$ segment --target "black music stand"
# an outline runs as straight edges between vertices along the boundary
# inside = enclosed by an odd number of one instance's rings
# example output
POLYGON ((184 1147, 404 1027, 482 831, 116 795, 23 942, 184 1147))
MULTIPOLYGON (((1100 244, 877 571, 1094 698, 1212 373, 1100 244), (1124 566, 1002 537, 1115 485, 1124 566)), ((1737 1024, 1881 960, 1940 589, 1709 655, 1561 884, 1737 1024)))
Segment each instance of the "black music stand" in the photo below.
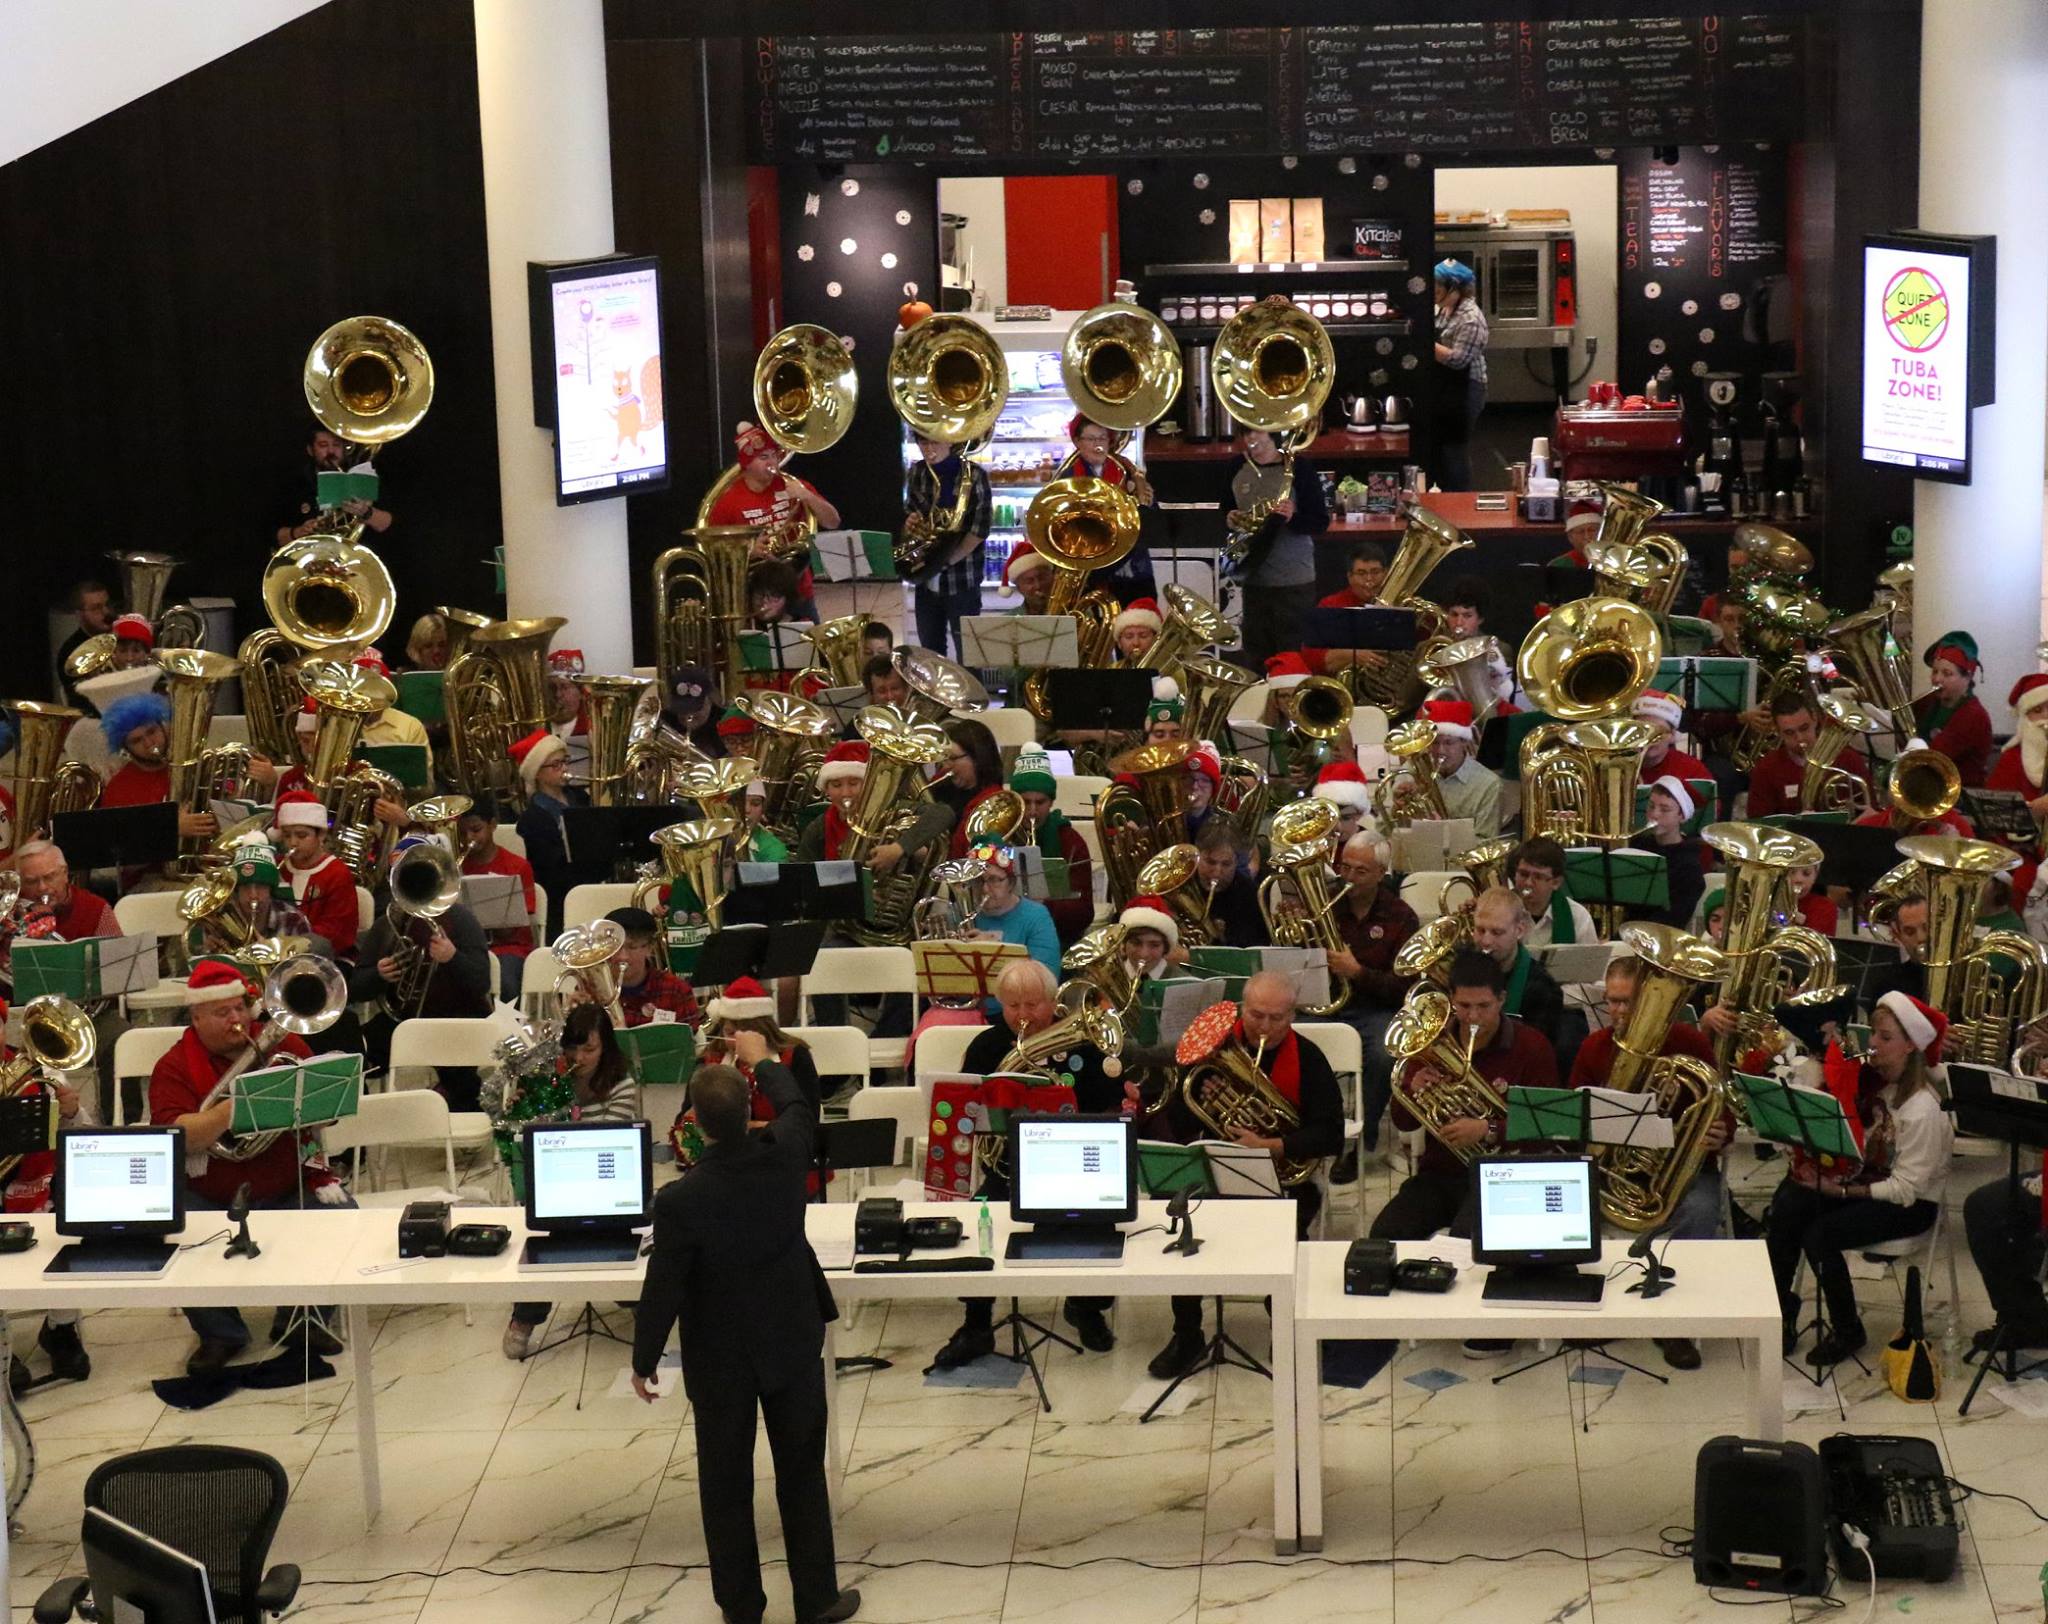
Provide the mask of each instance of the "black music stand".
POLYGON ((2030 846, 2038 837, 2039 831, 2025 795, 2015 791, 1999 791, 1984 789, 1967 789, 1961 792, 1962 805, 1981 839, 2013 841, 2030 846))
POLYGON ((1402 653, 1414 651, 1418 640, 1418 611, 1411 608, 1377 605, 1349 607, 1315 607, 1304 618, 1300 645, 1315 648, 1402 653))
MULTIPOLYGON (((726 898, 721 917, 728 928, 735 925, 776 925, 794 921, 829 923, 862 917, 862 897, 858 866, 850 862, 762 863, 743 862, 737 866, 737 882, 726 898)), ((708 950, 715 936, 703 946, 708 950)))
MULTIPOLYGON (((817 1123, 813 1167, 816 1177, 815 1203, 827 1204, 829 1172, 836 1170, 870 1169, 894 1166, 898 1147, 896 1124, 892 1117, 817 1123)), ((835 1373, 892 1369, 892 1361, 876 1356, 836 1356, 835 1373)))
MULTIPOLYGON (((1948 1071, 1957 1129, 1980 1136, 2005 1140, 2008 1148, 2007 1197, 2011 1244, 2018 1245, 2030 1237, 2015 1218, 2021 1210, 2020 1147, 2048 1148, 2048 1091, 2035 1079, 2021 1079, 2032 1086, 2033 1099, 2021 1099, 2009 1089, 2002 1093, 1993 1088, 1995 1069, 1952 1063, 1948 1071)), ((2048 1363, 2046 1358, 2022 1365, 2020 1347, 2002 1314, 1995 1323, 1993 1339, 1958 1411, 1966 1416, 1987 1375, 1995 1370, 2009 1383, 2048 1363)), ((2048 1285, 2048 1250, 2036 1268, 2036 1280, 2048 1285)))
POLYGON ((801 920, 790 923, 744 923, 723 925, 702 943, 692 981, 701 986, 724 986, 745 976, 765 983, 782 977, 806 975, 812 969, 825 931, 821 923, 801 920))
POLYGON ((1902 832, 1887 826, 1866 826, 1803 816, 1786 825, 1794 832, 1811 840, 1821 849, 1822 859, 1816 885, 1841 886, 1862 897, 1879 877, 1903 860, 1896 848, 1902 832))
POLYGON ((1143 733, 1152 697, 1152 672, 1143 669, 1114 667, 1106 669, 1078 668, 1050 669, 1046 677, 1046 692, 1050 714, 1049 725, 1055 731, 1094 729, 1106 734, 1118 731, 1143 733))
POLYGON ((73 873, 157 866, 176 860, 179 850, 177 808, 168 803, 56 813, 51 822, 51 840, 62 849, 73 873))
POLYGON ((562 815, 565 852, 575 883, 607 883, 616 878, 635 878, 639 865, 657 854, 651 838, 655 830, 677 822, 678 808, 672 804, 628 804, 602 807, 568 806, 562 815))

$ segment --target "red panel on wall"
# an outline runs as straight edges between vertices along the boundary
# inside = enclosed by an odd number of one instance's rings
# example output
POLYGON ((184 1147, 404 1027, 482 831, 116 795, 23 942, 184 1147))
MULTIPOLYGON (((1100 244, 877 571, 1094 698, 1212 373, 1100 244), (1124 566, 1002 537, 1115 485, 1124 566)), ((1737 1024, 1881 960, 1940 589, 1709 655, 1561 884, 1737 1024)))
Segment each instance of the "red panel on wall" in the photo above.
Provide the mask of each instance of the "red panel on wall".
POLYGON ((778 170, 772 166, 755 166, 747 169, 747 203, 754 348, 758 351, 784 322, 782 318, 781 265, 778 170))
POLYGON ((1015 176, 1005 179, 1005 222, 1008 299, 1014 304, 1042 304, 1065 309, 1087 309, 1107 298, 1120 272, 1114 176, 1074 175, 1070 176, 1015 176), (1103 243, 1107 238, 1107 271, 1104 275, 1103 243))

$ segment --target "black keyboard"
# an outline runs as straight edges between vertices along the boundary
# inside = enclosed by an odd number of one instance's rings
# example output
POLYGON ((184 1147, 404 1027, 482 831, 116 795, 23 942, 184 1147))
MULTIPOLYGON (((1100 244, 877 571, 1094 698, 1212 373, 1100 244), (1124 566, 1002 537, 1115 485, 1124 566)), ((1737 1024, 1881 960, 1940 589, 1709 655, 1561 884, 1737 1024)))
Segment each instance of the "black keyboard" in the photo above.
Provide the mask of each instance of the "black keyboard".
POLYGON ((1841 1523, 1855 1524, 1870 1539, 1870 1561, 1879 1578, 1904 1577, 1940 1582, 1951 1576, 1959 1555, 1959 1524, 1939 1449, 1929 1440, 1916 1437, 1841 1434, 1824 1439, 1818 1449, 1828 1486, 1830 1531, 1838 1571, 1848 1582, 1866 1577, 1863 1559, 1841 1532, 1841 1523))

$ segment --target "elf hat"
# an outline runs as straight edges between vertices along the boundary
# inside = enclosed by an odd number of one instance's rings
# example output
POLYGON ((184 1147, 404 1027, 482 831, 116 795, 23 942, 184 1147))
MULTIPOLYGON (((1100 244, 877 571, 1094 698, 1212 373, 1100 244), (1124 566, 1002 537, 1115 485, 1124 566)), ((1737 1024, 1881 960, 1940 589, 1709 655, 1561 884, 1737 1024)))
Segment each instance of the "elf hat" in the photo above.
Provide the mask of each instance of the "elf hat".
POLYGON ((312 792, 303 790, 291 790, 278 797, 274 812, 274 822, 279 829, 295 826, 323 829, 329 828, 330 818, 328 810, 312 792))
POLYGON ((1146 626, 1156 634, 1163 628, 1163 619, 1156 601, 1148 596, 1134 600, 1123 607, 1113 620, 1113 635, 1118 635, 1128 626, 1146 626))
POLYGON ((1370 810, 1370 796, 1364 773, 1357 764, 1350 762, 1332 762, 1322 768, 1312 791, 1312 796, 1361 813, 1370 810))
POLYGON ((1649 787, 1663 791, 1673 799, 1681 810, 1682 820, 1689 820, 1694 816, 1697 807, 1685 783, 1676 777, 1668 774, 1655 779, 1649 787))
POLYGON ((733 1021, 773 1019, 775 1012, 774 1002, 760 983, 753 978, 743 976, 726 985, 722 993, 708 1000, 705 1013, 710 1020, 733 1021))
POLYGON ((231 851, 237 885, 261 883, 274 889, 278 883, 279 873, 276 855, 269 843, 259 834, 252 834, 235 843, 231 851))
POLYGON ((1148 724, 1160 720, 1169 720, 1177 722, 1183 719, 1185 712, 1184 702, 1177 696, 1170 697, 1156 697, 1149 703, 1146 715, 1148 724))
POLYGON ((189 1006, 233 999, 248 999, 256 996, 256 990, 237 968, 218 960, 204 960, 193 969, 186 984, 184 1002, 189 1006))
POLYGON ((1942 1043, 1949 1025, 1947 1016, 1920 999, 1902 991, 1895 990, 1882 995, 1877 1006, 1890 1012, 1905 1034, 1922 1053, 1928 1065, 1938 1064, 1942 1043))
POLYGON ((1421 707, 1422 716, 1433 723, 1438 737, 1472 741, 1474 710, 1468 702, 1446 700, 1432 700, 1421 707))
POLYGON ((1676 696, 1664 691, 1652 688, 1641 691, 1631 706, 1631 716, 1637 719, 1662 723, 1666 728, 1675 733, 1681 726, 1683 714, 1682 706, 1676 696))
POLYGON ((1043 749, 1035 746, 1027 746, 1019 751, 1009 781, 1009 788, 1020 794, 1035 793, 1053 797, 1057 792, 1057 786, 1049 756, 1043 749))
POLYGON ((1977 640, 1966 631, 1957 630, 1945 633, 1924 653, 1923 660, 1930 668, 1936 659, 1945 659, 1964 673, 1974 678, 1981 669, 1977 640))
POLYGON ((818 768, 816 778, 820 789, 830 782, 843 778, 865 778, 869 757, 869 745, 864 741, 843 741, 833 745, 818 768))
POLYGON ((728 706, 716 725, 716 731, 721 738, 730 739, 747 736, 755 732, 754 723, 750 717, 735 706, 728 706))
POLYGON ((1127 930, 1152 930, 1164 936, 1171 951, 1179 946, 1178 928, 1163 898, 1151 895, 1135 897, 1119 916, 1119 923, 1127 930))
POLYGON ((518 763, 523 786, 530 797, 537 790, 540 771, 552 762, 567 757, 567 744, 559 737, 543 727, 512 745, 511 753, 518 763))

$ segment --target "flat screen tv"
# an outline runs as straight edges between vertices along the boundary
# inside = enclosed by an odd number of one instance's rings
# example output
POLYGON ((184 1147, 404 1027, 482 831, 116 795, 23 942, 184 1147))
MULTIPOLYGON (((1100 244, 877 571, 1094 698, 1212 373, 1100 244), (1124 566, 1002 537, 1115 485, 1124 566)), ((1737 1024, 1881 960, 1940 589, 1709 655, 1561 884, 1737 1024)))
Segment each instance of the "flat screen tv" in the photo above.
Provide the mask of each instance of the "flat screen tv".
POLYGON ((554 431, 557 504, 565 505, 662 489, 669 484, 660 310, 660 267, 656 257, 620 255, 581 261, 528 264, 536 424, 554 431))

